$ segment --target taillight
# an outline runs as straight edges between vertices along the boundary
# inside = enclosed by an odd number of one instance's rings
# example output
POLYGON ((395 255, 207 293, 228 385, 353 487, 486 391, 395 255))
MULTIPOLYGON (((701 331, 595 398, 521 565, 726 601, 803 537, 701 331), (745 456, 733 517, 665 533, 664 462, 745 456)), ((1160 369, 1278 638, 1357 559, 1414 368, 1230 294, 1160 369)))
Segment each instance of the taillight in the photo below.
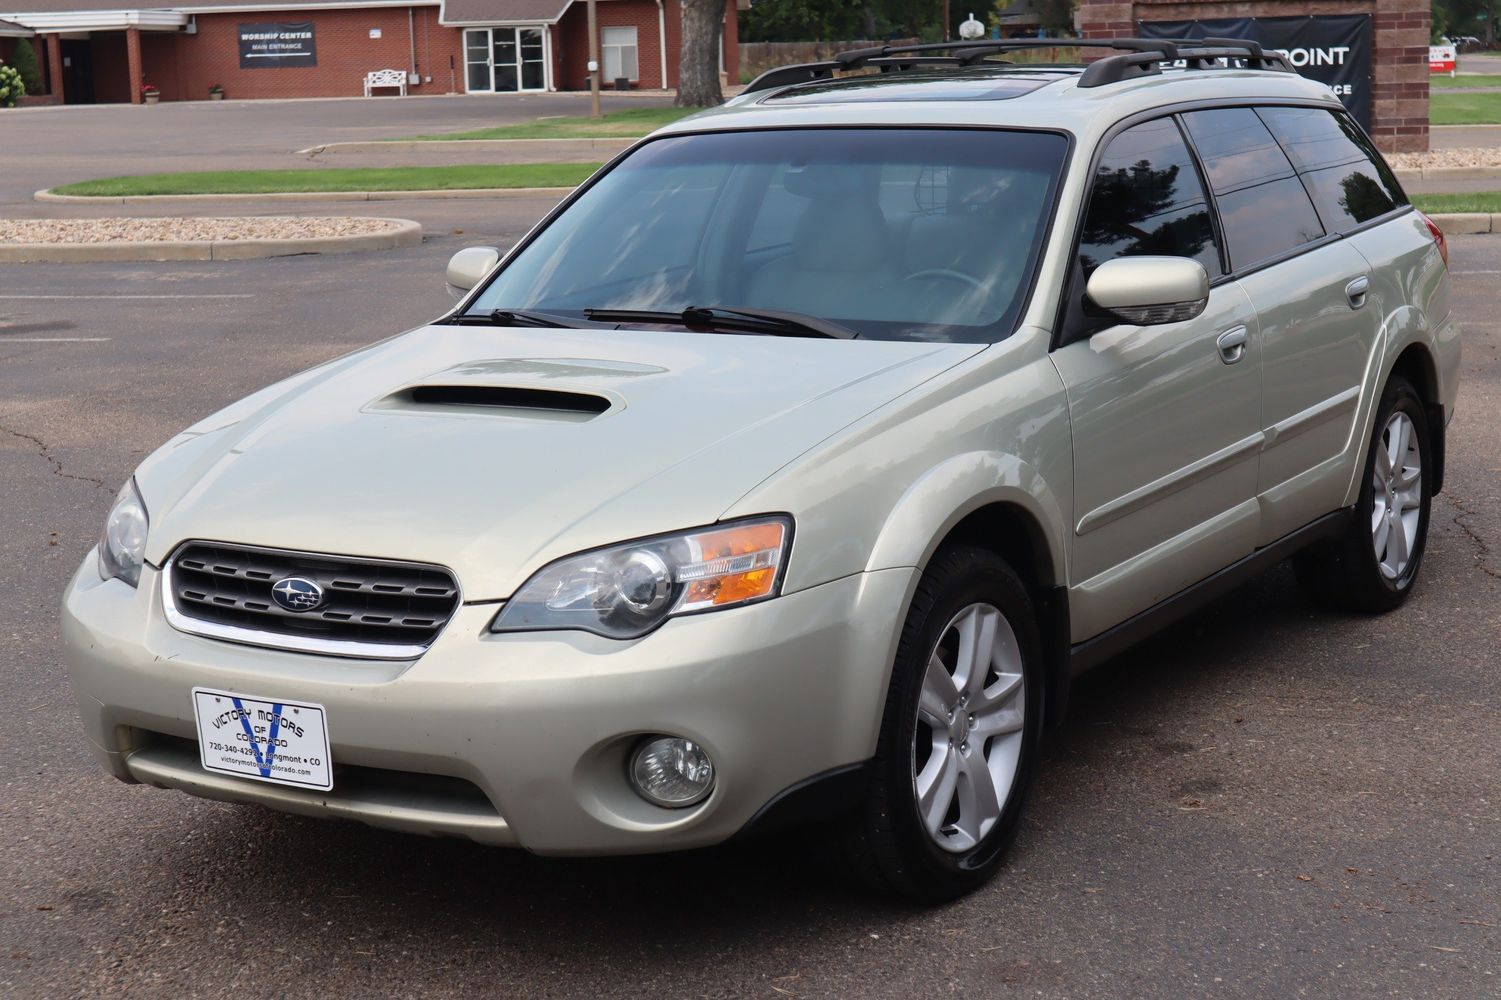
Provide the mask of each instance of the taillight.
POLYGON ((1446 269, 1448 264, 1448 250, 1445 235, 1439 226, 1430 218, 1426 214, 1419 212, 1420 217, 1426 225, 1430 232, 1440 253, 1446 269))

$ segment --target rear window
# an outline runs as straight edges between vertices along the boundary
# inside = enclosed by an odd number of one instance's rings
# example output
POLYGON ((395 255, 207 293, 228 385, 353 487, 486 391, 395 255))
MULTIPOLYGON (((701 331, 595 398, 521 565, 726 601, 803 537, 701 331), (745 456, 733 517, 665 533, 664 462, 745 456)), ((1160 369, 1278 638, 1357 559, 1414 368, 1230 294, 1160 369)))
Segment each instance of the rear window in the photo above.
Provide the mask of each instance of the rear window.
POLYGON ((1294 107, 1258 107, 1257 114, 1283 147, 1312 198, 1324 227, 1331 232, 1346 232, 1408 203, 1395 178, 1365 137, 1348 117, 1327 109, 1294 107))
POLYGON ((1189 112, 1182 117, 1204 164, 1217 204, 1232 265, 1238 271, 1283 254, 1326 235, 1320 217, 1289 160, 1258 115, 1248 107, 1189 112))

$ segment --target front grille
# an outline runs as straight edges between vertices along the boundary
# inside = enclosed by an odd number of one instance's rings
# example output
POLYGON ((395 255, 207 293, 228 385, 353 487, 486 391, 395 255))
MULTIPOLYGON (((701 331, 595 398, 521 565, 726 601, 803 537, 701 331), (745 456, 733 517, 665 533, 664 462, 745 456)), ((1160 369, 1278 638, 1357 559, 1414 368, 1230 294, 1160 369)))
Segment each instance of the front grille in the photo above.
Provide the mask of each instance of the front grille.
POLYGON ((189 542, 172 557, 165 581, 169 613, 185 620, 172 623, 187 631, 267 645, 337 654, 398 657, 419 655, 444 627, 459 603, 458 585, 448 570, 432 565, 333 556, 205 542, 189 542), (308 611, 289 610, 276 601, 271 588, 289 577, 308 580, 322 588, 322 603, 308 611))

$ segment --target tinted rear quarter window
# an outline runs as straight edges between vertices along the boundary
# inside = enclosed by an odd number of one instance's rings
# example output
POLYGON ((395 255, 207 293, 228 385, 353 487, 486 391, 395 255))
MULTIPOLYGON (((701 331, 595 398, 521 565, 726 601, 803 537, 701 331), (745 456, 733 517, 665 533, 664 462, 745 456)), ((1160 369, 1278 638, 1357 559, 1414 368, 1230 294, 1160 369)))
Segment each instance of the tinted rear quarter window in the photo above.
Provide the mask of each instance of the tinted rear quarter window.
POLYGON ((1182 134, 1170 117, 1130 127, 1110 141, 1097 168, 1079 248, 1079 261, 1086 276, 1104 261, 1121 256, 1150 255, 1184 256, 1198 260, 1212 278, 1222 272, 1204 189, 1182 134))
POLYGON ((1357 127, 1347 117, 1327 109, 1271 106, 1258 108, 1257 113, 1286 152, 1313 199, 1325 229, 1342 234, 1408 203, 1394 176, 1357 127))
POLYGON ((1213 190, 1233 267, 1240 271, 1325 236, 1325 229, 1290 161, 1256 113, 1247 107, 1189 112, 1182 117, 1203 162, 1213 190))

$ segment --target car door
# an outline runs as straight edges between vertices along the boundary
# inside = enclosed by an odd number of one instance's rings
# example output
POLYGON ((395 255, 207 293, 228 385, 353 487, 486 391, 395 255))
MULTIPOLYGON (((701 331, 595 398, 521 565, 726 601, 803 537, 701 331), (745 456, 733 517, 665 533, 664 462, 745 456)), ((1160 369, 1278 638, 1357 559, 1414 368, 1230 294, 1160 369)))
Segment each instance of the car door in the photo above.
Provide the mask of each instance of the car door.
POLYGON ((1071 280, 1060 346, 1050 355, 1066 388, 1073 436, 1074 488, 1070 602, 1073 641, 1085 640, 1182 590, 1251 552, 1257 529, 1256 485, 1260 419, 1261 361, 1255 313, 1243 289, 1225 276, 1212 215, 1198 170, 1175 118, 1167 117, 1132 126, 1109 140, 1096 169, 1071 280), (1144 327, 1091 319, 1083 295, 1084 282, 1095 267, 1114 256, 1163 255, 1190 257, 1202 262, 1212 281, 1207 309, 1192 321, 1144 327))
MULTIPOLYGON (((1316 215, 1330 243, 1239 278, 1260 315, 1265 378, 1263 423, 1266 436, 1258 487, 1263 509, 1262 542, 1267 544, 1340 507, 1359 463, 1364 460, 1363 414, 1381 388, 1367 385, 1382 350, 1384 325, 1389 316, 1399 322, 1404 295, 1393 279, 1393 256, 1412 251, 1426 256, 1429 241, 1422 239, 1421 226, 1407 227, 1406 239, 1387 240, 1370 225, 1399 211, 1405 202, 1395 181, 1356 126, 1341 112, 1318 107, 1262 106, 1254 110, 1259 123, 1279 145, 1289 165, 1283 169, 1294 173, 1312 205, 1294 211, 1316 215)), ((1232 266, 1240 273, 1242 254, 1234 219, 1225 221, 1232 266)), ((1225 121, 1206 123, 1220 135, 1225 121)), ((1192 116, 1185 116, 1197 142, 1197 129, 1192 116)))

